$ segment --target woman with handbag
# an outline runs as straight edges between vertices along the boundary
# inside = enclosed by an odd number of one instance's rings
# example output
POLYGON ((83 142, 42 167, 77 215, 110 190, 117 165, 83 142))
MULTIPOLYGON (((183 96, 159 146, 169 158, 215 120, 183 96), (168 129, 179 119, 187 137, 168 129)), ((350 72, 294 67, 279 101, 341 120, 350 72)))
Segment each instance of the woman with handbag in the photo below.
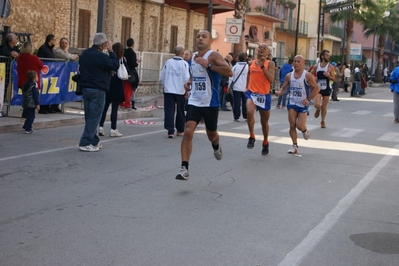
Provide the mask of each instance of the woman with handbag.
POLYGON ((127 61, 127 66, 130 77, 129 79, 123 82, 125 97, 124 101, 119 105, 126 109, 130 109, 137 110, 135 107, 135 93, 138 86, 139 80, 138 74, 136 69, 140 60, 137 60, 136 54, 134 50, 134 41, 131 37, 127 41, 127 47, 125 48, 124 55, 127 61))
MULTIPOLYGON (((125 97, 124 93, 124 89, 122 77, 118 77, 118 73, 114 72, 110 82, 110 86, 108 91, 106 95, 106 100, 99 127, 99 135, 104 137, 104 123, 108 109, 110 104, 112 104, 111 114, 110 118, 111 122, 111 127, 109 137, 121 137, 122 135, 117 128, 117 115, 119 104, 124 101, 125 97)), ((112 45, 112 49, 120 61, 121 59, 126 68, 126 61, 123 57, 123 45, 120 43, 116 43, 112 45)))

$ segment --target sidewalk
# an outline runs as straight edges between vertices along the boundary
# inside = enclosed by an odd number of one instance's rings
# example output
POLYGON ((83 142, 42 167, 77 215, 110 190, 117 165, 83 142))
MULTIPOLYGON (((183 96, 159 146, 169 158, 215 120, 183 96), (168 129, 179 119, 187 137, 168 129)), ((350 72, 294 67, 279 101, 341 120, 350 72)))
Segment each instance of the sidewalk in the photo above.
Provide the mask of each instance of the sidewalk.
MULTIPOLYGON (((64 113, 44 114, 40 114, 36 113, 36 117, 33 126, 34 130, 49 128, 81 124, 84 124, 84 114, 82 102, 70 102, 63 105, 64 113)), ((152 117, 153 115, 152 109, 163 108, 163 95, 155 95, 139 98, 137 98, 136 105, 137 110, 127 111, 118 111, 118 120, 131 119, 145 117, 152 117)), ((13 112, 8 116, 4 116, 0 118, 0 134, 4 133, 22 131, 23 120, 20 117, 22 109, 14 107, 13 112)), ((112 108, 109 108, 106 120, 109 120, 109 116, 112 108)))

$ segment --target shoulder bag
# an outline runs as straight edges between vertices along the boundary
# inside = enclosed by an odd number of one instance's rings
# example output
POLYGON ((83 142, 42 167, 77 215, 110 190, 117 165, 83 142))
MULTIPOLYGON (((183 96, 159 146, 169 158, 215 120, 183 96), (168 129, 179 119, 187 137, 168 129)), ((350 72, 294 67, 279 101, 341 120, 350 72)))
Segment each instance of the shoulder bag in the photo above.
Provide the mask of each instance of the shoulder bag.
POLYGON ((235 80, 231 82, 230 86, 229 84, 229 89, 232 90, 233 90, 233 88, 236 82, 242 73, 246 66, 247 65, 244 65, 241 71, 235 80))
POLYGON ((117 73, 118 78, 122 80, 127 80, 129 77, 129 75, 125 65, 124 66, 123 58, 121 58, 120 61, 120 65, 118 70, 117 73))

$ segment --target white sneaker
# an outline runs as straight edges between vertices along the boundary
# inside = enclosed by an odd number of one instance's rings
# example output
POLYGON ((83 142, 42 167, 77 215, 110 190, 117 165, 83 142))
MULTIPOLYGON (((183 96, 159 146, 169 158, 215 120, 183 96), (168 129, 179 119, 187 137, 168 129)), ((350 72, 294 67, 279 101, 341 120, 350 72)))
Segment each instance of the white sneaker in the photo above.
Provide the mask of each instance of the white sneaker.
POLYGON ((310 131, 306 130, 306 131, 301 133, 303 133, 303 137, 306 141, 307 140, 309 139, 311 135, 310 131))
POLYGON ((122 134, 118 131, 118 129, 113 130, 112 128, 110 131, 110 137, 120 137, 124 135, 122 134))
POLYGON ((298 146, 296 145, 292 145, 292 146, 288 151, 289 154, 297 154, 298 146))
POLYGON ((220 146, 219 145, 219 149, 215 151, 214 150, 214 155, 217 160, 221 160, 223 156, 223 152, 220 146))
POLYGON ((93 146, 98 148, 101 149, 103 148, 103 146, 100 142, 95 146, 93 146))
POLYGON ((103 127, 99 127, 98 130, 99 137, 100 136, 104 136, 104 128, 103 127))
POLYGON ((80 145, 79 150, 89 152, 95 152, 99 151, 99 148, 94 146, 90 144, 90 145, 85 146, 81 146, 80 145))

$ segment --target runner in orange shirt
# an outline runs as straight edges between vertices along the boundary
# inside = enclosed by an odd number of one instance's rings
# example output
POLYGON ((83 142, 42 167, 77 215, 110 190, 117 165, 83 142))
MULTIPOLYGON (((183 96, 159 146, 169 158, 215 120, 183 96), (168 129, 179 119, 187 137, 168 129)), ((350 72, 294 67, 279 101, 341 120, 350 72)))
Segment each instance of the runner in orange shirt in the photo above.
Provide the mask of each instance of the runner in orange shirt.
POLYGON ((262 43, 263 44, 259 44, 258 50, 257 59, 253 59, 249 69, 247 81, 246 103, 247 111, 247 120, 250 136, 248 140, 247 148, 251 149, 254 148, 255 139, 254 128, 255 121, 254 116, 255 110, 258 110, 260 114, 263 136, 262 155, 267 155, 269 152, 269 147, 268 138, 269 126, 268 122, 270 115, 271 103, 270 84, 274 81, 275 63, 267 59, 267 55, 270 54, 270 50, 268 46, 262 43))

